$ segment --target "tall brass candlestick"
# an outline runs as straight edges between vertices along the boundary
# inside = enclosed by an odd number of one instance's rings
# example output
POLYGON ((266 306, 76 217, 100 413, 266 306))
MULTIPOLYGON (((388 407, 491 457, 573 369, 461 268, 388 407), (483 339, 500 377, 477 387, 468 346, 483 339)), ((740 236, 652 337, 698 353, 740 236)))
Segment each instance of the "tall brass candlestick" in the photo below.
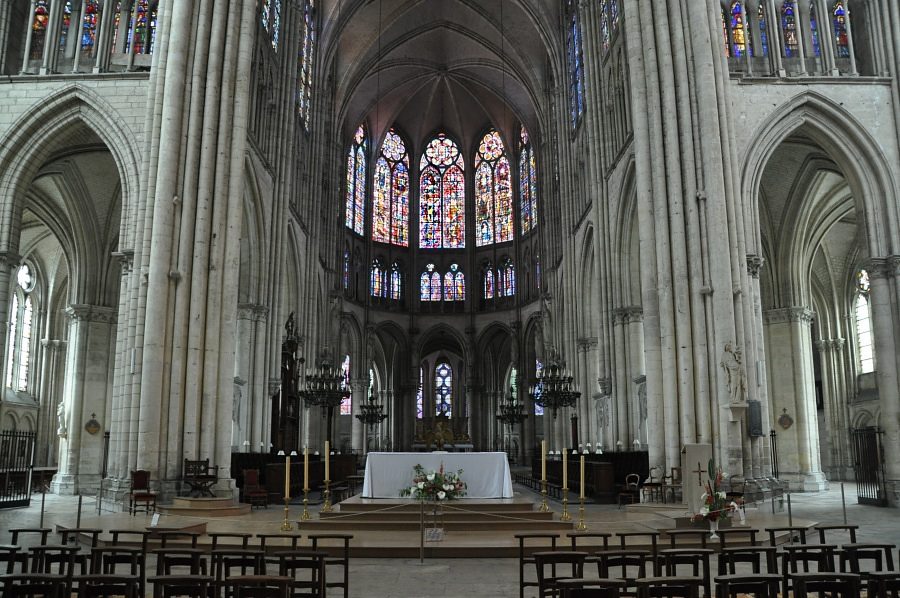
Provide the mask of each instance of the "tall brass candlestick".
POLYGON ((562 487, 562 495, 563 509, 560 518, 561 521, 571 521, 572 518, 568 511, 568 495, 569 491, 568 484, 568 450, 564 448, 562 454, 563 458, 562 467, 563 474, 562 487))

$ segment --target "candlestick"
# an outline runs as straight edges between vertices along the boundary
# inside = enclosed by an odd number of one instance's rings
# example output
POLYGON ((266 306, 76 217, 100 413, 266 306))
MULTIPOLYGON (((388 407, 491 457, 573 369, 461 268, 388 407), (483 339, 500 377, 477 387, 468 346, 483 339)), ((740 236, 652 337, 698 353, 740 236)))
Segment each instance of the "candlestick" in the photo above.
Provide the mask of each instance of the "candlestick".
POLYGON ((305 494, 309 492, 309 456, 308 445, 304 449, 304 485, 303 489, 305 494))
POLYGON ((585 462, 584 455, 580 455, 580 499, 584 499, 585 493, 584 495, 585 487, 585 462))
POLYGON ((546 440, 541 440, 541 478, 542 482, 546 482, 546 471, 547 449, 547 444, 546 440))
POLYGON ((569 488, 562 488, 562 492, 563 500, 562 498, 563 505, 563 509, 560 518, 561 521, 567 522, 572 520, 572 518, 568 511, 568 496, 569 488))
POLYGON ((292 526, 289 519, 289 498, 285 496, 284 503, 284 517, 283 521, 281 525, 281 531, 292 531, 292 526))
POLYGON ((308 494, 309 490, 308 487, 304 489, 303 508, 303 512, 301 516, 301 520, 305 521, 311 519, 310 514, 308 510, 308 494))
POLYGON ((324 487, 323 494, 324 500, 323 505, 320 512, 332 512, 332 508, 330 498, 330 493, 329 489, 330 481, 326 478, 324 481, 324 487))
POLYGON ((550 510, 547 500, 547 483, 546 479, 541 481, 541 493, 542 497, 540 506, 539 507, 539 512, 549 512, 550 510))
POLYGON ((579 520, 575 527, 576 531, 586 531, 587 527, 584 520, 584 514, 585 510, 584 505, 584 498, 583 495, 580 499, 579 514, 579 520))

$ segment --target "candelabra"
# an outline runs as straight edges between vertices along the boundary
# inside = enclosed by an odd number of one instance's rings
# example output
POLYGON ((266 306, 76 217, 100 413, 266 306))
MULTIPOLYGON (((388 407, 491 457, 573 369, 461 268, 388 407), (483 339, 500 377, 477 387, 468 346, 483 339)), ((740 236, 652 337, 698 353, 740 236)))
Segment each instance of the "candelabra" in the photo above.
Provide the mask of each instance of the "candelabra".
POLYGON ((383 412, 383 404, 376 402, 374 391, 370 393, 366 403, 360 405, 360 412, 354 416, 368 427, 373 427, 377 425, 387 418, 387 414, 383 412))
POLYGON ((515 390, 510 387, 510 393, 504 397, 498 408, 497 419, 511 428, 523 422, 528 417, 524 410, 524 405, 517 400, 515 390))
POLYGON ((529 388, 529 394, 533 402, 543 407, 551 409, 555 420, 557 411, 562 408, 574 406, 582 394, 574 388, 573 377, 569 371, 564 369, 558 361, 551 361, 538 373, 537 382, 529 388))
POLYGON ((332 425, 334 409, 339 406, 342 400, 348 396, 350 390, 344 387, 344 380, 341 370, 332 366, 330 362, 324 360, 320 366, 305 376, 305 382, 302 389, 298 393, 308 407, 321 406, 327 417, 326 428, 326 440, 332 441, 332 425))

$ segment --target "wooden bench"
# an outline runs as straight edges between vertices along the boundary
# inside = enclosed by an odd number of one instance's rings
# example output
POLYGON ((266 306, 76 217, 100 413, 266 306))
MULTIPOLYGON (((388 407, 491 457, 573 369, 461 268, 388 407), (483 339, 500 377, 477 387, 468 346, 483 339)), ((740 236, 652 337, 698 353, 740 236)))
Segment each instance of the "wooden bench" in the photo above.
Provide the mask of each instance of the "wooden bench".
POLYGON ((216 497, 211 488, 217 481, 218 466, 210 466, 209 459, 199 460, 193 460, 185 459, 182 480, 189 488, 188 495, 193 496, 200 496, 207 495, 211 497, 216 497))

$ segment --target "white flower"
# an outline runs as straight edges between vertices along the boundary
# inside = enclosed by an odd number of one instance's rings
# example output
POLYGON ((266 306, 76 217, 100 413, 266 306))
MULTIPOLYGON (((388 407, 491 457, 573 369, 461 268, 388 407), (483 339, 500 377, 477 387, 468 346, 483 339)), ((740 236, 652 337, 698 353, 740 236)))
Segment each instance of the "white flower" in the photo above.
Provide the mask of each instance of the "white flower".
POLYGON ((418 490, 419 489, 424 489, 425 485, 425 483, 421 481, 417 483, 418 490))
POLYGON ((439 491, 437 495, 439 500, 444 500, 446 496, 446 493, 443 491, 439 491))
POLYGON ((443 486, 443 490, 447 491, 451 490, 452 486, 448 484, 444 484, 443 486))
POLYGON ((411 496, 415 497, 418 493, 419 488, 418 485, 413 485, 410 490, 410 492, 411 496))
POLYGON ((726 493, 721 491, 720 491, 716 493, 718 498, 721 499, 725 499, 726 497, 726 493))
POLYGON ((435 475, 435 473, 433 472, 428 474, 427 473, 426 479, 430 482, 434 481, 435 475))
POLYGON ((710 511, 710 510, 708 506, 704 505, 705 506, 701 507, 700 512, 702 515, 708 515, 710 511))

